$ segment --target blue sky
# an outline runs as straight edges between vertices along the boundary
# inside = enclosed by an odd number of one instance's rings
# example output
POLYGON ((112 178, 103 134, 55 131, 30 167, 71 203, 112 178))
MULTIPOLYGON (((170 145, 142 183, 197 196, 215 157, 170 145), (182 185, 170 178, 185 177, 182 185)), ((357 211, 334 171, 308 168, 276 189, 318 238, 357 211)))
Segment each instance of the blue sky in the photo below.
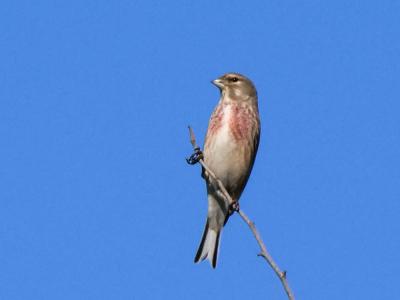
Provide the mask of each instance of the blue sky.
POLYGON ((206 1, 8 1, 3 3, 0 13, 0 184, 0 299, 286 299, 280 283, 258 254, 258 248, 249 230, 237 215, 232 217, 223 232, 217 270, 212 270, 207 262, 194 265, 193 260, 204 226, 207 203, 199 166, 189 167, 183 159, 191 153, 186 126, 191 123, 202 145, 209 116, 220 95, 209 81, 229 71, 241 72, 251 78, 257 86, 262 124, 261 142, 253 173, 241 200, 241 207, 255 222, 276 262, 288 272, 289 281, 298 299, 394 299, 400 292, 398 277, 400 266, 400 117, 400 40, 399 1, 255 1, 247 3, 235 0, 223 2, 206 1))

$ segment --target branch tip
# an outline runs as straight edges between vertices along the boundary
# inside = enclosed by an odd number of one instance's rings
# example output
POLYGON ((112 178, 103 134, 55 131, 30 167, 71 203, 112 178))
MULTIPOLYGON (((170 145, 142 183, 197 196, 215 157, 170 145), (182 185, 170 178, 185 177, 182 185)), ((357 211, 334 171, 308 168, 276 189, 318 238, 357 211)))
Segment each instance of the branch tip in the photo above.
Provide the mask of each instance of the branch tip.
POLYGON ((189 129, 190 141, 193 147, 193 148, 197 148, 195 136, 193 131, 190 125, 189 124, 188 129, 189 129))

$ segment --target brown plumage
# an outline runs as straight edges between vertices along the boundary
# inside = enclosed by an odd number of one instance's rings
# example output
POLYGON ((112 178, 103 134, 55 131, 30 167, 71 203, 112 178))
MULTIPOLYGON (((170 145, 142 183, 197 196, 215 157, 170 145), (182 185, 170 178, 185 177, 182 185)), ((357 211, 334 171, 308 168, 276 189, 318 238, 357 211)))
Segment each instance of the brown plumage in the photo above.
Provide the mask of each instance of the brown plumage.
MULTIPOLYGON (((252 82, 244 76, 236 73, 227 73, 212 82, 220 89, 221 95, 220 100, 211 116, 205 141, 204 150, 204 160, 207 165, 222 182, 234 201, 238 201, 246 185, 253 166, 258 147, 260 132, 257 92, 252 82)), ((215 269, 216 267, 219 243, 221 232, 229 217, 229 205, 207 173, 203 171, 203 176, 206 180, 208 199, 208 216, 202 239, 195 258, 195 263, 207 258, 215 269)))

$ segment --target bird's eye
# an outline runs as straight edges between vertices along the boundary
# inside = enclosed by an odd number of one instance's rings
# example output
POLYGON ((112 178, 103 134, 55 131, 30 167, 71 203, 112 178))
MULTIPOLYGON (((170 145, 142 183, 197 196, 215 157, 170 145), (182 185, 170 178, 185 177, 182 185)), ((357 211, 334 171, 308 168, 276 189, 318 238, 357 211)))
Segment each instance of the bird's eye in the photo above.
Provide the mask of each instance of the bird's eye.
POLYGON ((237 77, 233 77, 231 80, 233 81, 231 82, 237 82, 238 80, 238 78, 237 77))

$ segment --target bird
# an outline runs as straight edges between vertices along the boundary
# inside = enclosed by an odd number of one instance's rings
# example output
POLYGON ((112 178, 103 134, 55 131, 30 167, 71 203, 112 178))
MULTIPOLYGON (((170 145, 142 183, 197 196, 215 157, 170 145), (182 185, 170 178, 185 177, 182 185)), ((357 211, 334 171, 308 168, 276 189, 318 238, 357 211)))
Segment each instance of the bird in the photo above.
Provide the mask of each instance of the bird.
POLYGON ((220 90, 220 99, 210 118, 204 144, 203 157, 204 162, 222 183, 234 202, 234 206, 230 205, 219 189, 217 185, 204 168, 202 170, 202 175, 206 182, 208 202, 208 213, 205 228, 194 261, 196 263, 208 259, 212 267, 216 269, 221 232, 233 212, 238 209, 238 202, 251 173, 258 148, 260 137, 260 123, 257 91, 251 80, 245 76, 238 73, 227 73, 211 82, 220 90))

